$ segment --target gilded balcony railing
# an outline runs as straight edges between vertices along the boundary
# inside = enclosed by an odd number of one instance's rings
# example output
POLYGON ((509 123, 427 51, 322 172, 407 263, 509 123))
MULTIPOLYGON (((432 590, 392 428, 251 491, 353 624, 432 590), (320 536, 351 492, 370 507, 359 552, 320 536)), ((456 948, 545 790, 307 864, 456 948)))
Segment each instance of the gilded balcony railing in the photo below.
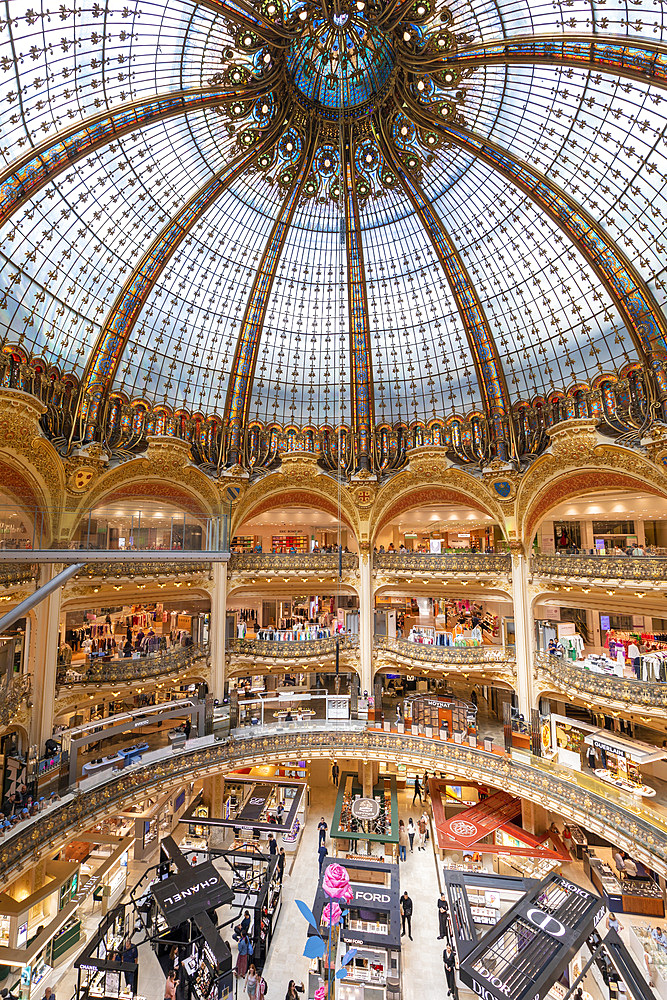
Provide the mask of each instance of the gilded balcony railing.
POLYGON ((0 725, 8 725, 16 715, 24 701, 28 698, 31 690, 31 679, 29 675, 14 675, 11 679, 7 688, 1 692, 0 703, 0 725))
MULTIPOLYGON (((12 564, 6 563, 0 565, 0 587, 7 588, 28 582, 36 582, 39 570, 37 564, 12 564)), ((2 559, 2 553, 0 550, 0 564, 2 559)))
POLYGON ((650 682, 632 678, 625 678, 612 675, 599 674, 574 662, 545 653, 536 653, 536 664, 562 689, 573 689, 585 696, 593 696, 603 702, 614 702, 642 708, 667 708, 667 682, 650 682))
POLYGON ((532 557, 531 568, 534 576, 564 579, 575 579, 579 578, 608 580, 629 581, 633 583, 652 582, 663 585, 667 579, 667 557, 646 555, 642 556, 612 556, 571 554, 545 555, 538 554, 532 557))
POLYGON ((454 666, 458 665, 472 667, 501 665, 514 668, 516 664, 516 656, 513 648, 495 647, 482 645, 476 646, 443 646, 415 643, 408 640, 383 636, 375 636, 374 643, 376 649, 395 653, 401 659, 445 666, 454 666))
POLYGON ((82 664, 59 665, 58 670, 58 685, 72 684, 111 683, 147 679, 183 671, 201 662, 207 663, 210 654, 208 644, 195 644, 188 647, 175 647, 143 657, 105 660, 99 659, 88 659, 82 664))
POLYGON ((373 554, 374 568, 384 570, 428 572, 460 574, 473 574, 486 573, 509 574, 511 570, 511 556, 506 553, 486 553, 467 551, 460 551, 440 554, 422 553, 378 552, 373 554))
MULTIPOLYGON (((254 639, 233 639, 227 640, 226 648, 230 654, 238 654, 254 658, 299 659, 309 657, 335 656, 336 639, 332 637, 319 639, 294 641, 274 641, 254 639)), ((359 641, 357 636, 340 636, 338 640, 340 652, 357 649, 359 641)))
MULTIPOLYGON (((276 572, 300 570, 320 571, 324 570, 337 571, 339 566, 339 553, 317 553, 232 553, 228 565, 230 571, 276 572)), ((342 553, 342 569, 358 569, 358 555, 354 553, 342 553)))
POLYGON ((45 850, 56 851, 76 827, 85 828, 117 812, 124 804, 159 787, 177 786, 217 771, 295 759, 327 758, 374 759, 417 766, 501 788, 535 802, 599 834, 663 874, 667 874, 667 821, 657 810, 637 802, 634 797, 607 786, 591 776, 533 757, 520 758, 426 737, 393 734, 370 728, 359 731, 357 722, 331 730, 324 720, 321 728, 307 728, 233 738, 192 745, 182 751, 165 750, 163 756, 146 764, 138 763, 117 774, 113 773, 90 789, 81 788, 78 794, 51 806, 33 822, 21 826, 0 843, 0 878, 5 884, 17 867, 30 859, 33 863, 45 850))
POLYGON ((95 562, 89 563, 76 575, 80 578, 111 580, 117 579, 121 580, 132 579, 136 577, 157 577, 162 578, 172 575, 177 576, 211 574, 211 562, 202 560, 177 562, 133 562, 130 557, 127 562, 95 562))

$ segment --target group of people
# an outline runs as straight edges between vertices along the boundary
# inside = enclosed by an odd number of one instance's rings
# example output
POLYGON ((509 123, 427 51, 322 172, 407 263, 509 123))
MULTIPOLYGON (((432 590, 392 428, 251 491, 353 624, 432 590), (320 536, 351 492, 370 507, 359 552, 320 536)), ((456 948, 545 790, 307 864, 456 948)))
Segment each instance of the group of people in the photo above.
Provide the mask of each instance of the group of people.
POLYGON ((0 837, 4 836, 6 832, 24 820, 39 814, 49 805, 61 799, 57 792, 53 792, 47 797, 34 798, 28 794, 27 786, 22 782, 14 792, 8 792, 3 799, 0 814, 0 837))

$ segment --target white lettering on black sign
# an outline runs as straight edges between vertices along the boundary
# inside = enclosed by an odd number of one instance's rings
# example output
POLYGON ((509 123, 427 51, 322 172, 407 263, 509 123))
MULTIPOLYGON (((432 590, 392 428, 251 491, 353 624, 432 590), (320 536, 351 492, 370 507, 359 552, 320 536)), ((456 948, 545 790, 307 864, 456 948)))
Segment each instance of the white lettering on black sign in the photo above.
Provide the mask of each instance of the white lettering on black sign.
POLYGON ((171 896, 164 896, 164 902, 168 904, 175 904, 194 895, 203 890, 218 884, 220 880, 219 878, 211 878, 194 884, 188 888, 171 896))

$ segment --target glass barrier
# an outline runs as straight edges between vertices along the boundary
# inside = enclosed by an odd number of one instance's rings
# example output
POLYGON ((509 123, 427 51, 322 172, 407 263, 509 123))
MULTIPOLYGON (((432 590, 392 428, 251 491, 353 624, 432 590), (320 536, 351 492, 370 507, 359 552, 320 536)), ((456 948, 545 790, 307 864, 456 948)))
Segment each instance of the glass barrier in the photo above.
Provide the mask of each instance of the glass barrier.
MULTIPOLYGON (((165 512, 149 508, 137 509, 130 513, 89 511, 83 514, 74 535, 67 547, 74 550, 121 551, 226 551, 228 547, 228 517, 165 512)), ((52 520, 48 511, 37 508, 19 510, 15 507, 0 507, 0 550, 41 549, 46 547, 52 520)))

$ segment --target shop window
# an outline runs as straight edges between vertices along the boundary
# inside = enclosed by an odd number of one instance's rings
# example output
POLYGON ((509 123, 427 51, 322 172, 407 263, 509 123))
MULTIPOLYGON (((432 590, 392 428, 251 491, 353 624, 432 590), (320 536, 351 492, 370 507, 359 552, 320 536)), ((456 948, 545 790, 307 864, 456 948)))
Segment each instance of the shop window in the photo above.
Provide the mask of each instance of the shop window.
POLYGON ((593 534, 598 537, 603 536, 623 536, 635 534, 635 526, 634 521, 612 520, 605 520, 603 521, 593 521, 593 534))
POLYGON ((554 542, 556 551, 565 551, 575 547, 581 549, 581 527, 579 521, 569 521, 567 522, 554 522, 554 542))

